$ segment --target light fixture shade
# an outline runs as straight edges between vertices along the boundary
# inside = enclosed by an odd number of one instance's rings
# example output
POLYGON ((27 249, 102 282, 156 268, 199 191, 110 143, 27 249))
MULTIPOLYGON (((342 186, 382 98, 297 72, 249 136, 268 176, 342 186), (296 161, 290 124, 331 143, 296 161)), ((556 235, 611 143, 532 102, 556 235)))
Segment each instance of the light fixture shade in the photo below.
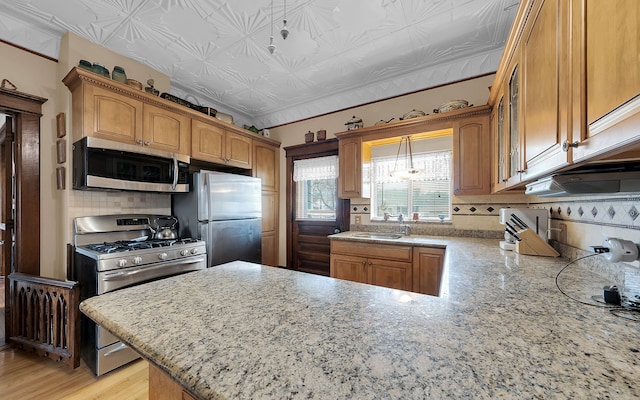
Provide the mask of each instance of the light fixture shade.
POLYGON ((286 40, 289 34, 289 31, 286 25, 286 20, 284 20, 284 24, 283 27, 280 32, 283 39, 286 40))
POLYGON ((273 36, 271 36, 270 39, 270 43, 267 47, 270 53, 270 54, 274 54, 274 53, 276 50, 276 45, 274 43, 273 36))
POLYGON ((421 179, 423 175, 423 171, 418 169, 414 168, 413 163, 413 158, 411 145, 410 136, 402 137, 399 145, 395 163, 394 169, 391 173, 391 176, 398 179, 407 180, 417 180, 421 179), (405 168, 398 168, 398 163, 403 143, 405 143, 405 147, 404 162, 405 168))

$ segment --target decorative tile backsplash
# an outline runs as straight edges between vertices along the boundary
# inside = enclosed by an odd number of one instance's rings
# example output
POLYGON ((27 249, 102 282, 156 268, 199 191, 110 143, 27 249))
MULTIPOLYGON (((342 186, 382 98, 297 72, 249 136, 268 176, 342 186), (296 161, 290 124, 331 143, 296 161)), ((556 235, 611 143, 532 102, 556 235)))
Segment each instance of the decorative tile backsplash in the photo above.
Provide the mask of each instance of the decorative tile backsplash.
POLYGON ((549 209, 551 218, 557 220, 581 222, 579 223, 613 226, 629 229, 640 229, 640 221, 638 207, 640 203, 640 197, 635 196, 631 197, 621 197, 596 199, 592 198, 569 198, 563 199, 557 198, 549 201, 539 200, 535 202, 530 202, 531 206, 549 209))
POLYGON ((130 214, 140 213, 163 214, 171 214, 171 195, 165 194, 139 192, 97 191, 88 191, 70 190, 70 217, 115 214, 130 214))

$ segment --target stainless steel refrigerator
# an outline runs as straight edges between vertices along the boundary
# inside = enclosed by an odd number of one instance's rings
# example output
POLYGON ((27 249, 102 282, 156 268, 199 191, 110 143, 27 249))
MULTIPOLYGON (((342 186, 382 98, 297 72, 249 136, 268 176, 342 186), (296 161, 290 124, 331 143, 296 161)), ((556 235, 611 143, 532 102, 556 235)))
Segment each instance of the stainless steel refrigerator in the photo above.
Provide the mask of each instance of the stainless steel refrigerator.
POLYGON ((262 228, 261 209, 261 179, 235 174, 207 171, 192 173, 189 193, 174 194, 172 198, 172 212, 179 220, 179 234, 181 238, 196 238, 206 242, 207 252, 207 266, 210 267, 232 261, 238 260, 261 263, 261 232, 262 228))

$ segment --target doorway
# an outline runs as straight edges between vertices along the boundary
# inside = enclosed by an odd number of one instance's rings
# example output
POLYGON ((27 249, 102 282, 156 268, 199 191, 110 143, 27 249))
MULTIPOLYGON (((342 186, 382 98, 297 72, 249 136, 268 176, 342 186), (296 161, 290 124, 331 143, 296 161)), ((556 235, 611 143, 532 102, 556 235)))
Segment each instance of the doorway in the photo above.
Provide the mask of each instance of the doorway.
POLYGON ((0 113, 0 348, 6 344, 6 327, 5 298, 8 291, 7 284, 8 281, 7 276, 12 270, 12 262, 13 224, 14 216, 12 215, 13 181, 12 177, 13 165, 13 152, 12 148, 14 127, 12 117, 4 113, 0 113))
POLYGON ((287 268, 322 275, 329 276, 330 266, 330 241, 327 236, 349 229, 350 206, 349 199, 340 199, 337 195, 337 169, 338 139, 331 139, 313 143, 293 146, 285 148, 287 161, 287 268), (335 172, 331 164, 335 162, 335 172))
POLYGON ((40 121, 42 114, 42 105, 48 100, 14 90, 0 89, 0 155, 0 244, 0 274, 2 281, 4 316, 2 326, 3 339, 0 346, 4 345, 12 335, 12 305, 10 299, 9 274, 17 272, 36 276, 40 275, 40 121))

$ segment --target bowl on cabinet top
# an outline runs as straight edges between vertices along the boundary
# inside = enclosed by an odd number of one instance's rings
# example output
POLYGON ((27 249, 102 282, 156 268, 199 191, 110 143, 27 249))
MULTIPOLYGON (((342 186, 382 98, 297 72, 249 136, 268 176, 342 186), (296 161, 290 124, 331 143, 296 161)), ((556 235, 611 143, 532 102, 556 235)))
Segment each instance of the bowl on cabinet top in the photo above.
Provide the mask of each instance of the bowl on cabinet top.
POLYGON ((400 120, 405 120, 420 117, 427 115, 427 114, 420 110, 419 110, 414 109, 406 113, 401 117, 400 116, 400 120))
POLYGON ((434 113, 440 113, 452 111, 472 106, 465 100, 453 100, 443 104, 436 109, 433 109, 434 113))

